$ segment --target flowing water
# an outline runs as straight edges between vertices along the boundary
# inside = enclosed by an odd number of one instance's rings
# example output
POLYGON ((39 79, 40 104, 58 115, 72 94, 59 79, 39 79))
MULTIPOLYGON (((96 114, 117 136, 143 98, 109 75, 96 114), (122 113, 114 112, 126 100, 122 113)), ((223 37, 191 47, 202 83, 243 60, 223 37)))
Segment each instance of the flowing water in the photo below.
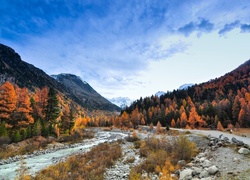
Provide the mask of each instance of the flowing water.
MULTIPOLYGON (((83 153, 88 151, 93 147, 99 144, 106 142, 111 142, 115 141, 119 139, 124 139, 126 135, 126 133, 118 132, 112 132, 100 131, 96 133, 95 138, 91 139, 85 140, 79 146, 71 148, 58 150, 54 152, 40 155, 29 158, 22 160, 25 162, 30 174, 33 175, 37 172, 53 164, 54 164, 55 160, 59 160, 69 156, 76 153, 83 153)), ((18 162, 9 163, 11 164, 0 165, 0 180, 11 180, 15 178, 16 176, 16 170, 20 167, 21 163, 20 161, 16 161, 18 162)))

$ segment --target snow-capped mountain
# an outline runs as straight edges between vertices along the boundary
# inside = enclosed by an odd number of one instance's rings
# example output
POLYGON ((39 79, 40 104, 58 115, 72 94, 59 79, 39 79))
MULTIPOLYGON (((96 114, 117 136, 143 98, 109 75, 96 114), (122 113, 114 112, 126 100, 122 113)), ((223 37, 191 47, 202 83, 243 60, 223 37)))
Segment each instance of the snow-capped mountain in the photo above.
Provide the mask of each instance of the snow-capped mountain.
POLYGON ((159 91, 154 95, 158 97, 159 97, 167 93, 163 91, 159 91))
POLYGON ((112 103, 116 105, 122 109, 126 108, 126 106, 130 106, 133 101, 134 100, 129 99, 131 98, 125 97, 114 97, 116 98, 108 99, 111 103, 112 103))
POLYGON ((189 86, 190 87, 194 85, 196 84, 190 83, 188 84, 184 84, 179 87, 179 90, 187 90, 189 86))

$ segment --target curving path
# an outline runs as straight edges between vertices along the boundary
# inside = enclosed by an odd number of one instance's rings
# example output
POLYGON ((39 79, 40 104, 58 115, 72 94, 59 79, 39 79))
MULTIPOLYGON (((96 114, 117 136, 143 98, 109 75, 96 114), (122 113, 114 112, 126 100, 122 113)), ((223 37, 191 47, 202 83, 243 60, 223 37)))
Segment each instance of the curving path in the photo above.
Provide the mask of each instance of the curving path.
POLYGON ((231 134, 224 132, 213 130, 191 130, 183 129, 171 128, 171 129, 180 131, 184 132, 186 131, 190 131, 191 133, 203 135, 207 136, 210 135, 213 137, 219 138, 220 135, 223 134, 223 136, 229 138, 230 142, 233 142, 231 141, 234 136, 237 140, 243 141, 246 144, 250 146, 250 138, 246 137, 242 137, 234 134, 231 134))

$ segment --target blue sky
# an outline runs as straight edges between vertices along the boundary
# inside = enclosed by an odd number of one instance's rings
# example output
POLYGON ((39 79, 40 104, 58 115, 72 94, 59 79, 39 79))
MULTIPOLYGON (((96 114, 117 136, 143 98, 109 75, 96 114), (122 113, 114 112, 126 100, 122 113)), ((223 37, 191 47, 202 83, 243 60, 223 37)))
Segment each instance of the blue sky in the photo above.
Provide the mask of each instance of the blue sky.
POLYGON ((103 96, 109 98, 121 96, 134 99, 151 95, 159 91, 171 91, 186 83, 200 83, 221 76, 237 67, 250 58, 250 48, 249 44, 250 36, 250 1, 246 0, 153 0, 143 0, 139 1, 133 0, 60 0, 0 0, 0 42, 13 48, 21 55, 22 59, 42 69, 48 74, 69 73, 76 74, 86 81, 103 96))

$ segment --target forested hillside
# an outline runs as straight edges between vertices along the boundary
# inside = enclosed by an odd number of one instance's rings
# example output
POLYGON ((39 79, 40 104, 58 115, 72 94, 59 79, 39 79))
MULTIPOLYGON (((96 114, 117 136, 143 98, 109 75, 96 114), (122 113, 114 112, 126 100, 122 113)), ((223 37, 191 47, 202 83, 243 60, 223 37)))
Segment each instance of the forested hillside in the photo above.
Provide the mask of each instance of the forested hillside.
MULTIPOLYGON (((0 43, 0 85, 7 81, 12 82, 10 83, 16 84, 20 87, 25 87, 32 91, 36 88, 50 87, 56 90, 62 94, 66 97, 66 96, 76 103, 86 108, 98 110, 115 111, 120 111, 120 108, 115 105, 111 103, 95 91, 88 83, 86 86, 72 87, 72 84, 65 83, 65 79, 67 79, 67 76, 61 76, 56 80, 47 74, 42 70, 22 60, 19 54, 17 53, 11 48, 0 43), (94 91, 88 91, 91 87, 94 91), (84 93, 75 93, 80 91, 84 93), (57 80, 61 80, 60 82, 57 80)), ((84 83, 78 80, 77 84, 82 84, 84 83)), ((70 76, 76 77, 74 74, 70 76)), ((72 77, 71 80, 72 83, 72 77)))
MULTIPOLYGON (((127 123, 135 126, 138 124, 148 124, 152 123, 155 124, 159 121, 163 126, 170 125, 173 127, 190 128, 208 127, 215 128, 219 121, 225 127, 232 125, 238 127, 250 127, 250 60, 249 60, 233 71, 211 81, 190 87, 186 90, 174 90, 173 92, 169 92, 163 95, 159 98, 156 96, 141 98, 133 103, 131 106, 126 108, 122 113, 120 119, 127 119, 127 123)), ((162 83, 164 83, 163 79, 162 83)))
POLYGON ((34 92, 30 91, 26 87, 22 88, 7 81, 0 86, 0 144, 15 142, 28 138, 41 135, 45 137, 51 135, 56 137, 74 135, 87 126, 107 126, 113 124, 114 117, 111 118, 112 113, 98 110, 96 111, 89 111, 83 108, 64 96, 65 95, 58 93, 54 88, 43 87, 42 89, 36 88, 34 92))

